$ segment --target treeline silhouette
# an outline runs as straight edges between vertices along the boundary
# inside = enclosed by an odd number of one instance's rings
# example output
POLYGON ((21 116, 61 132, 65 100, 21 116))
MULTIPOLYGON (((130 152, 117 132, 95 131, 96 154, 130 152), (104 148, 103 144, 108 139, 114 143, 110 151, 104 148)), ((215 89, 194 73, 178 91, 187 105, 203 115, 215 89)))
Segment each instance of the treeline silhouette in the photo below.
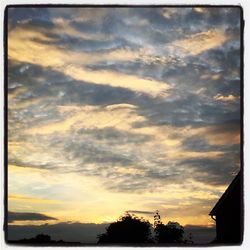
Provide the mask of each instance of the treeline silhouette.
MULTIPOLYGON (((162 244, 178 245, 183 244, 193 244, 190 234, 187 240, 184 236, 184 228, 177 222, 173 222, 169 221, 168 223, 164 225, 161 220, 159 212, 157 211, 154 216, 154 225, 152 225, 146 220, 143 217, 139 218, 133 214, 127 213, 127 212, 116 221, 112 223, 106 228, 106 232, 97 236, 98 240, 97 244, 121 244, 125 245, 146 244, 153 244, 151 245, 162 244)), ((22 239, 15 241, 8 241, 8 243, 20 244, 35 245, 83 245, 83 243, 77 242, 68 242, 61 240, 57 241, 53 240, 52 241, 50 236, 46 234, 39 234, 33 238, 27 239, 22 239)))
POLYGON ((53 240, 52 241, 50 236, 46 234, 39 234, 34 237, 29 239, 24 238, 24 239, 8 241, 8 243, 18 244, 31 245, 81 245, 81 243, 79 242, 68 242, 61 240, 57 241, 53 240))
POLYGON ((104 233, 100 235, 98 235, 99 240, 98 241, 99 244, 108 243, 151 243, 152 241, 150 237, 151 235, 151 230, 150 223, 144 219, 140 219, 136 217, 129 214, 126 214, 126 215, 120 218, 117 222, 111 223, 109 227, 107 228, 106 229, 106 233, 104 233))
POLYGON ((126 213, 124 216, 120 217, 117 221, 112 223, 106 228, 106 232, 102 234, 98 235, 98 244, 126 244, 130 245, 137 244, 177 244, 175 245, 184 244, 192 244, 193 242, 190 234, 188 238, 184 238, 184 228, 177 222, 173 222, 169 221, 166 225, 163 224, 160 218, 159 212, 157 211, 154 217, 154 225, 152 229, 150 222, 143 218, 139 218, 133 214, 126 213))

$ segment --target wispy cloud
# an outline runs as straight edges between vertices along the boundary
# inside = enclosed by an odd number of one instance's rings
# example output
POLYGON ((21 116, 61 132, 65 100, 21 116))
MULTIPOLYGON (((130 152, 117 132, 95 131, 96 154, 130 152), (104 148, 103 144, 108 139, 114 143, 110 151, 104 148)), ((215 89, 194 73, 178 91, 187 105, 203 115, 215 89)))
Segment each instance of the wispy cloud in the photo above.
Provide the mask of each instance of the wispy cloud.
POLYGON ((125 211, 129 213, 142 214, 150 214, 151 215, 155 213, 151 211, 147 211, 133 210, 127 210, 129 211, 125 211))

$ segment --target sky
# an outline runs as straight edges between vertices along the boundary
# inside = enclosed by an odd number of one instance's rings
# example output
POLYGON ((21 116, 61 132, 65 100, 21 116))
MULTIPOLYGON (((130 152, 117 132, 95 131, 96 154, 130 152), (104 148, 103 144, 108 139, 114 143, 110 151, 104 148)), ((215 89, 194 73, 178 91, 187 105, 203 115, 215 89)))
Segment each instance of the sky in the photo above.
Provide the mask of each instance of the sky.
POLYGON ((36 226, 46 223, 52 226, 67 224, 104 224, 114 221, 127 211, 146 218, 153 224, 154 211, 159 210, 163 222, 176 221, 185 226, 202 227, 214 227, 214 222, 208 214, 240 169, 240 8, 203 8, 199 7, 165 8, 8 8, 8 195, 9 225, 14 226, 36 226))

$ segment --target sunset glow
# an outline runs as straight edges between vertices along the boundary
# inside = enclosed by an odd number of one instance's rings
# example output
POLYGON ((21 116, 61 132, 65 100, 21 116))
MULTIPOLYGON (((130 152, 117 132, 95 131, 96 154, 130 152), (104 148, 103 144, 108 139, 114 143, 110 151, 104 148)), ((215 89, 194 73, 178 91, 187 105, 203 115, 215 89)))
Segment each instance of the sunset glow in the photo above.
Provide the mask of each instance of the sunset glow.
POLYGON ((176 221, 183 225, 214 226, 214 221, 207 215, 240 169, 240 12, 238 8, 188 8, 9 8, 8 15, 8 193, 8 210, 14 212, 43 214, 45 219, 33 220, 26 219, 9 221, 13 225, 41 225, 45 223, 54 224, 63 222, 106 223, 114 221, 127 211, 138 211, 138 216, 142 216, 152 223, 154 211, 159 210, 163 222, 176 221))

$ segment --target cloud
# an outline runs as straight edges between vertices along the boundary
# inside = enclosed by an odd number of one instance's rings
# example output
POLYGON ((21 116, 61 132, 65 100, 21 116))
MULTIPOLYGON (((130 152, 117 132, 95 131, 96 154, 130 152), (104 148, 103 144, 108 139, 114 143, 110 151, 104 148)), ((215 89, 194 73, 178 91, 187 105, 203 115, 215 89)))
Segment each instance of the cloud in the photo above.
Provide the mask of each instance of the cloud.
POLYGON ((229 184, 232 180, 233 178, 233 174, 238 172, 239 170, 238 161, 239 157, 238 154, 232 153, 227 153, 225 156, 217 159, 206 158, 200 159, 201 158, 193 159, 186 159, 180 163, 188 167, 193 171, 194 175, 194 179, 200 182, 209 184, 210 185, 225 185, 229 184))
MULTIPOLYGON (((83 173, 90 176, 106 177, 115 180, 111 183, 104 181, 105 188, 124 192, 129 191, 140 192, 144 189, 152 190, 161 185, 166 185, 172 181, 180 183, 182 174, 188 178, 192 175, 182 168, 179 162, 189 159, 195 159, 200 162, 204 159, 220 159, 225 157, 226 146, 239 143, 239 129, 237 122, 230 124, 226 123, 219 125, 193 128, 189 126, 184 127, 166 126, 146 126, 146 117, 137 114, 139 107, 131 104, 123 103, 105 106, 58 106, 58 112, 68 119, 40 127, 34 127, 26 131, 30 136, 33 145, 28 154, 24 152, 25 157, 18 163, 18 156, 13 155, 10 160, 13 164, 21 166, 31 166, 46 169, 57 169, 61 171, 83 173), (41 145, 45 148, 51 148, 50 153, 41 157, 41 145), (132 127, 138 121, 145 122, 144 126, 138 127, 132 127), (33 143, 39 140, 39 145, 33 143), (155 159, 149 157, 153 154, 155 159), (162 184, 165 179, 166 183, 162 184)), ((197 172, 197 179, 201 179, 197 172)), ((23 148, 15 149, 21 151, 23 148)))
POLYGON ((10 194, 8 195, 8 199, 9 201, 14 200, 16 200, 20 202, 20 201, 32 203, 37 203, 54 204, 61 203, 61 201, 57 200, 48 199, 33 197, 26 196, 14 194, 10 194))
POLYGON ((9 90, 9 105, 12 111, 10 115, 20 116, 33 127, 33 121, 37 121, 42 123, 43 120, 56 120, 60 114, 58 114, 57 109, 52 109, 53 105, 65 106, 100 105, 107 105, 123 103, 130 103, 135 105, 140 102, 147 102, 150 98, 139 96, 133 92, 123 88, 115 88, 105 85, 95 85, 90 83, 72 80, 63 74, 37 65, 31 64, 14 63, 10 60, 10 81, 9 86, 16 86, 16 88, 9 90), (21 73, 20 71, 24 65, 28 69, 21 73), (18 113, 13 112, 18 108, 18 113), (61 96, 62 92, 65 95, 61 96), (26 112, 24 114, 24 108, 26 112), (17 86, 21 84, 18 88, 17 86))
POLYGON ((196 7, 194 8, 193 9, 193 10, 199 13, 206 13, 207 9, 206 8, 196 7))
POLYGON ((49 28, 53 27, 53 25, 50 21, 50 15, 48 9, 44 8, 26 8, 21 7, 17 8, 13 7, 9 7, 8 10, 8 24, 11 31, 13 29, 20 25, 26 24, 32 22, 32 26, 40 27, 45 27, 49 28))
POLYGON ((56 218, 52 217, 42 214, 38 213, 22 212, 13 212, 9 211, 8 214, 8 222, 11 223, 18 221, 38 221, 57 220, 56 218))
MULTIPOLYGON (((217 125, 211 126, 206 127, 202 129, 200 129, 200 136, 203 136, 209 144, 214 145, 227 145, 240 144, 240 138, 241 140, 240 133, 240 125, 238 121, 234 121, 229 121, 226 123, 222 123, 217 125)), ((199 132, 198 135, 199 137, 199 132)))
POLYGON ((234 101, 238 99, 239 97, 234 96, 232 95, 224 96, 220 94, 216 94, 218 95, 214 96, 214 99, 217 100, 225 102, 230 101, 228 102, 233 101, 234 101))
POLYGON ((69 117, 65 118, 61 121, 59 121, 40 126, 27 129, 27 134, 50 134, 56 132, 64 132, 72 130, 80 130, 81 128, 88 129, 101 129, 109 127, 116 128, 123 131, 127 131, 131 128, 133 123, 139 121, 143 121, 145 117, 137 115, 134 109, 134 106, 125 106, 110 105, 106 107, 85 105, 84 107, 65 107, 59 106, 58 109, 60 113, 72 109, 78 112, 68 112, 70 113, 69 117), (121 108, 124 112, 119 112, 121 108))
POLYGON ((150 215, 154 214, 154 212, 148 211, 133 210, 132 210, 127 210, 129 211, 125 211, 129 213, 142 214, 150 214, 150 215))
POLYGON ((198 33, 197 33, 193 35, 186 39, 180 40, 175 41, 168 45, 166 46, 168 46, 181 51, 185 56, 185 54, 194 56, 203 53, 203 52, 222 45, 226 40, 227 39, 223 31, 221 30, 210 30, 198 33))
POLYGON ((77 80, 87 81, 91 83, 108 85, 114 87, 121 87, 126 88, 130 90, 147 94, 154 96, 161 95, 167 95, 167 91, 170 87, 169 88, 169 84, 162 82, 154 80, 142 79, 135 76, 109 71, 101 71, 95 72, 79 68, 68 66, 64 71, 65 74, 70 76, 77 80))
MULTIPOLYGON (((41 149, 35 147, 30 151, 29 156, 20 163, 10 158, 11 163, 21 166, 32 166, 28 163, 33 161, 33 167, 52 169, 57 169, 60 171, 84 173, 85 175, 102 177, 113 179, 113 183, 103 181, 104 187, 110 190, 140 192, 144 189, 152 190, 162 185, 166 185, 172 181, 179 183, 181 182, 181 176, 185 176, 189 178, 193 177, 186 169, 182 168, 180 162, 192 159, 196 160, 202 164, 202 159, 220 160, 225 157, 225 146, 232 145, 232 134, 235 134, 235 144, 239 143, 239 130, 237 130, 237 124, 195 128, 189 127, 155 126, 134 128, 133 132, 129 132, 133 123, 137 120, 137 107, 132 105, 124 104, 110 105, 104 109, 96 106, 84 106, 84 108, 75 106, 59 106, 59 112, 71 114, 71 118, 63 123, 59 122, 54 129, 52 125, 45 127, 29 130, 31 136, 37 140, 46 148, 51 148, 49 156, 43 157, 36 157, 41 149), (117 121, 122 111, 121 123, 117 121), (82 118, 82 114, 86 115, 89 111, 90 113, 86 118, 82 118), (34 157, 39 158, 34 165, 34 157), (153 154, 155 159, 149 158, 153 154), (63 127, 64 123, 69 125, 63 127), (92 122, 88 117, 93 118, 92 122), (64 154, 59 154, 59 152, 64 152, 64 154), (105 118, 108 113, 108 119, 105 118), (195 142, 193 138, 197 138, 195 142)), ((198 171, 194 178, 201 179, 198 171)), ((214 182, 209 177, 208 182, 214 182)))
MULTIPOLYGON (((136 92, 140 92, 155 96, 163 94, 170 88, 170 85, 164 82, 151 79, 145 79, 132 75, 124 74, 113 71, 102 71, 96 72, 88 70, 84 68, 84 62, 88 62, 102 60, 102 55, 91 55, 87 53, 80 53, 69 51, 66 52, 55 46, 49 46, 46 42, 54 41, 54 38, 50 38, 36 30, 31 30, 27 31, 27 36, 23 34, 23 30, 19 28, 9 34, 9 46, 8 48, 9 58, 20 62, 37 64, 46 67, 51 67, 55 70, 63 73, 67 76, 69 76, 76 80, 86 81, 93 84, 101 84, 116 87, 122 87, 136 92), (50 53, 50 61, 47 57, 47 53, 50 53), (29 53, 31 48, 34 53, 29 53), (40 41, 33 40, 34 37, 40 41)), ((112 58, 113 51, 109 55, 111 60, 116 60, 116 57, 112 58)), ((129 55, 129 51, 127 51, 126 56, 129 55)), ((115 54, 119 55, 119 51, 115 54)), ((121 58, 124 56, 118 56, 121 58)))
POLYGON ((188 159, 196 158, 200 159, 208 157, 211 158, 218 158, 224 155, 224 153, 220 151, 213 151, 205 152, 187 151, 181 151, 179 152, 172 152, 168 154, 169 158, 186 159, 190 158, 188 159))
MULTIPOLYGON (((72 9, 72 10, 76 16, 76 12, 80 13, 84 12, 84 14, 79 15, 78 19, 75 15, 74 21, 72 23, 72 19, 63 18, 63 17, 59 15, 58 11, 51 11, 53 17, 52 18, 52 23, 53 23, 55 27, 50 31, 53 35, 57 35, 62 37, 62 35, 66 35, 69 39, 71 37, 83 39, 87 41, 98 42, 106 41, 110 41, 110 43, 113 39, 112 35, 106 35, 105 33, 97 32, 99 33, 94 33, 82 32, 75 28, 74 25, 75 22, 86 22, 91 21, 89 22, 97 21, 98 15, 94 15, 91 13, 95 12, 95 8, 90 11, 86 8, 79 11, 80 10, 77 11, 72 9)), ((102 13, 103 16, 107 15, 106 14, 104 10, 102 11, 96 9, 98 13, 102 13)), ((70 12, 69 8, 67 12, 68 13, 70 12)))

